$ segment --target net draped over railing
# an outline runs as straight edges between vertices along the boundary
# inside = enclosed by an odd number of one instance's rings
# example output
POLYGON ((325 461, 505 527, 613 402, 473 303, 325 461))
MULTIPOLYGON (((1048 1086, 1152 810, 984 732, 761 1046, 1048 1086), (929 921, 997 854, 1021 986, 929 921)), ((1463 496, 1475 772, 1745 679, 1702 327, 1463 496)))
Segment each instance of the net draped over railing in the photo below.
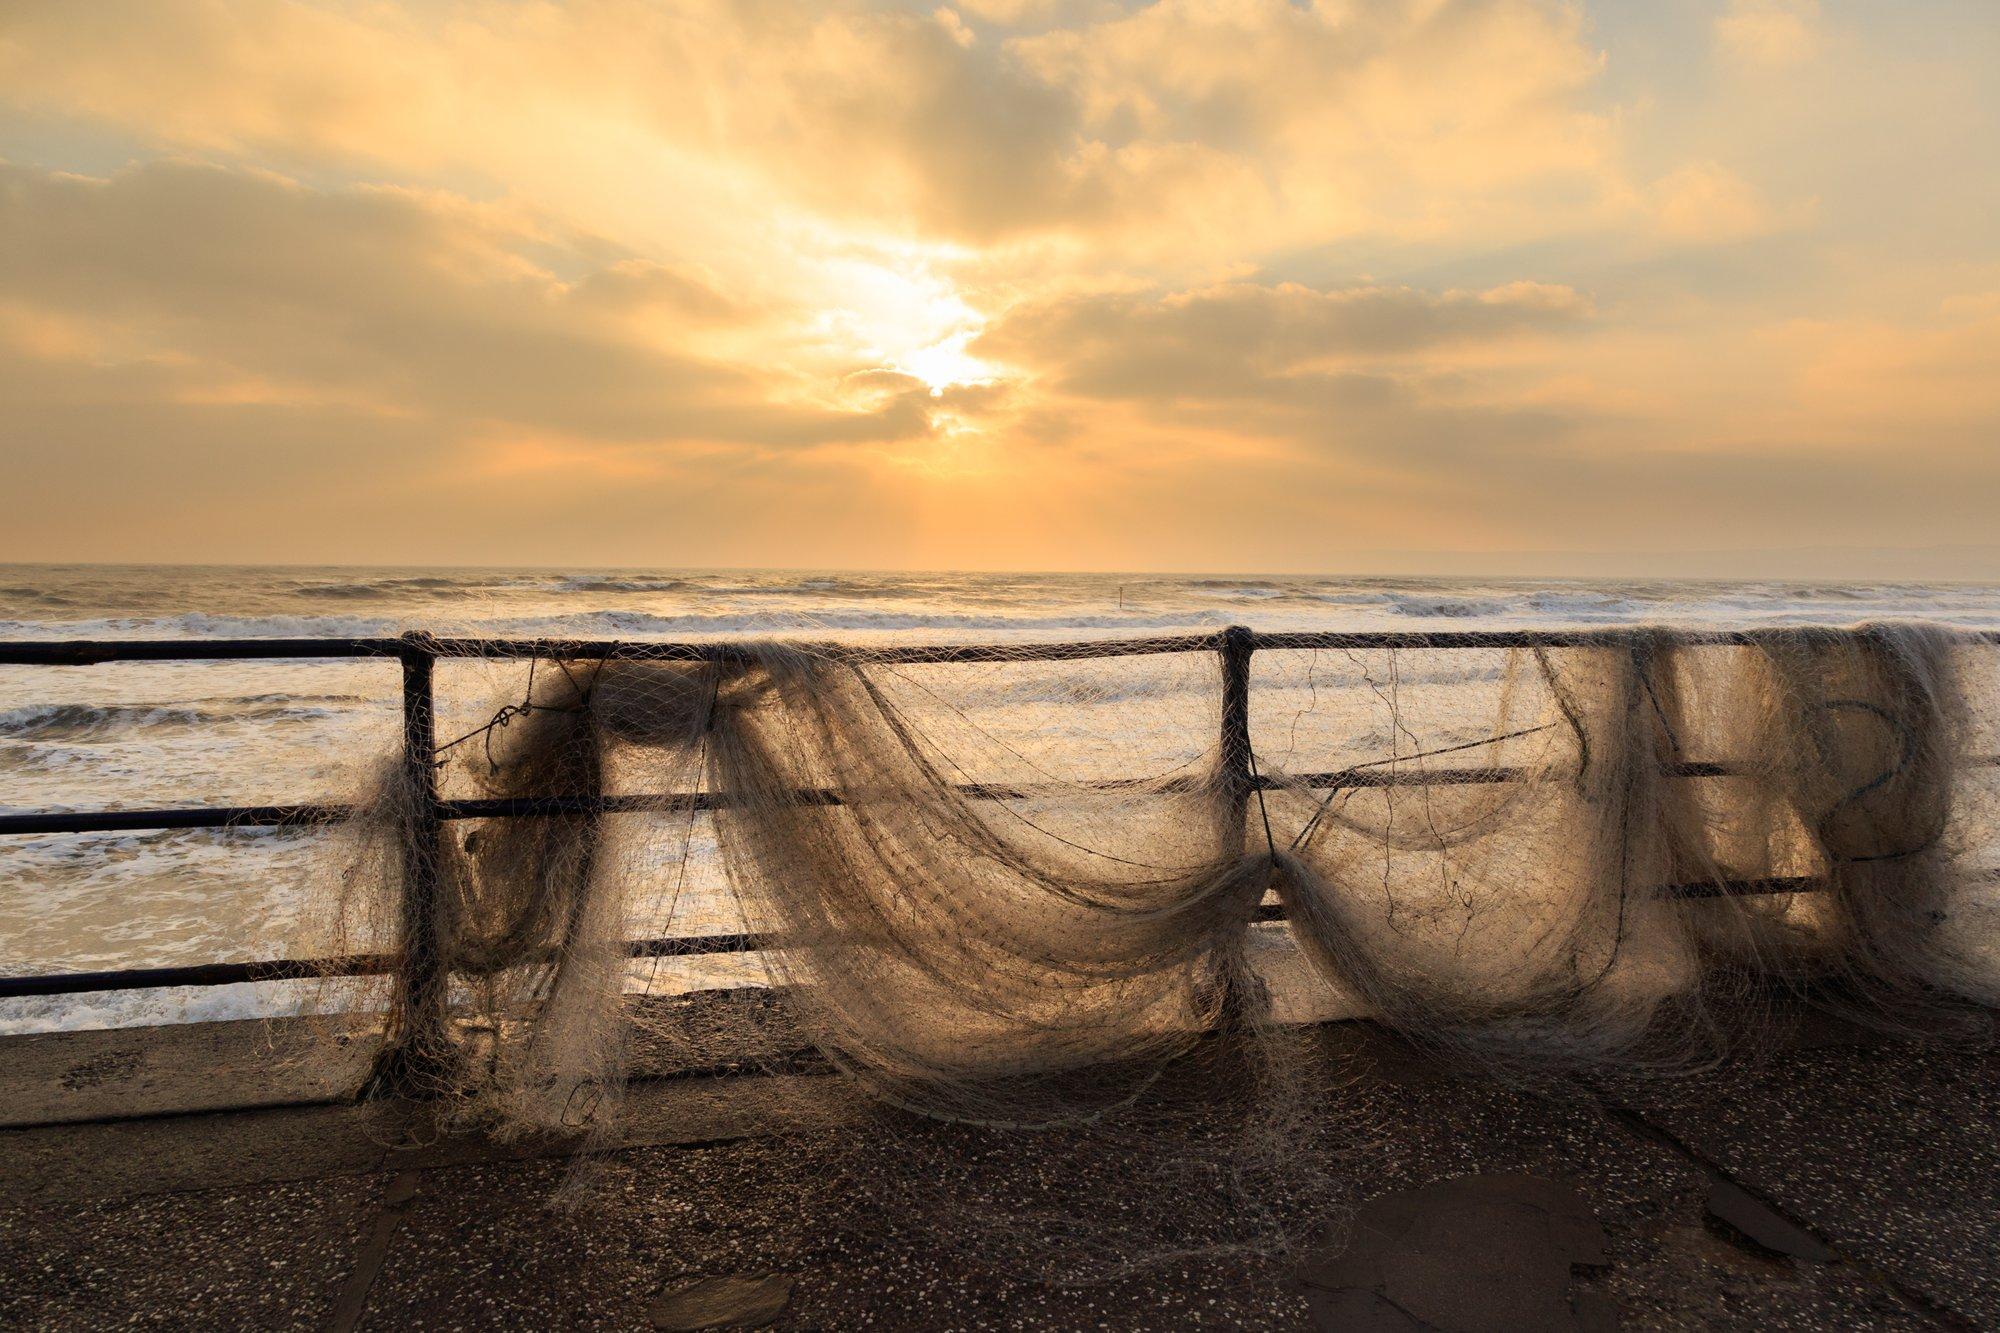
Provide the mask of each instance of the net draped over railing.
POLYGON ((394 763, 352 830, 367 861, 340 874, 321 921, 330 948, 391 941, 393 996, 383 1068, 404 1091, 431 1081, 503 1129, 576 1129, 581 1104, 600 1123, 623 1083, 632 1028, 626 938, 640 901, 673 900, 702 841, 758 941, 757 976, 784 991, 799 1037, 879 1101, 949 1120, 1016 1126, 1082 1123, 1140 1102, 1165 1062, 1209 1041, 1252 1053, 1242 1077, 1297 1124, 1277 1054, 1315 1016, 1368 1015, 1451 1060, 1514 1076, 1584 1066, 1675 1069, 1757 1040, 1775 998, 1807 998, 1872 1022, 1924 1026, 1955 1004, 2000 996, 1990 864, 1993 818, 1988 650, 1936 626, 1781 631, 1721 644, 1642 630, 1555 648, 1430 647, 1260 653, 1252 724, 1231 741, 1228 654, 949 666, 767 642, 700 659, 541 661, 491 726, 440 751, 456 790, 542 810, 536 818, 435 822, 427 772, 394 763), (687 795, 634 818, 603 798, 633 789, 687 795))
POLYGON ((237 827, 307 828, 319 864, 305 921, 284 959, 0 979, 0 996, 280 980, 329 1031, 303 1058, 375 1044, 367 1092, 420 1094, 449 1126, 615 1144, 630 1074, 757 1068, 755 1122, 792 1134, 787 1182, 803 1216, 847 1216, 872 1234, 945 1210, 969 1262, 1074 1282, 1197 1254, 1281 1251, 1334 1222, 1382 1165, 1371 1153, 1394 1106, 1350 1076, 1361 1058, 1331 1018, 1372 1018, 1452 1067, 1552 1095, 1759 1050, 1814 1007, 1898 1032, 1983 1038, 2000 984, 2000 635, 1917 624, 1834 629, 1308 632, 1023 645, 544 642, 454 639, 125 640, 0 643, 0 664, 69 667, 196 658, 397 660, 404 738, 357 789, 320 804, 0 813, 0 834, 237 827), (470 674, 492 694, 471 714, 456 705, 470 674), (433 670, 444 663, 454 681, 441 725, 433 670))

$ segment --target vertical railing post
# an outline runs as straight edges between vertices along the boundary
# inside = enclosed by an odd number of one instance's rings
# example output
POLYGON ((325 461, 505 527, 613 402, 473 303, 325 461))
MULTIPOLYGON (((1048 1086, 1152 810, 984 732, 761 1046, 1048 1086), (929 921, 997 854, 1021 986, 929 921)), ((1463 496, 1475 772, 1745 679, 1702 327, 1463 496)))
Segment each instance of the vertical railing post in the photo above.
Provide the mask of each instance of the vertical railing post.
POLYGON ((400 963, 393 977, 396 1023, 364 1091, 363 1096, 433 1096, 447 1085, 458 1063, 449 1027, 449 976, 438 940, 443 824, 436 763, 434 676, 436 653, 430 635, 414 632, 401 636, 404 796, 408 803, 402 857, 402 893, 398 939, 400 963))
MULTIPOLYGON (((1248 808, 1257 783, 1250 733, 1249 702, 1251 657, 1255 650, 1255 633, 1245 626, 1231 626, 1221 633, 1218 644, 1222 674, 1220 733, 1221 779, 1230 840, 1238 857, 1250 850, 1248 808)), ((1261 982, 1238 959, 1238 965, 1219 974, 1218 1025, 1224 1032, 1253 1028, 1268 1010, 1268 997, 1261 982)), ((1246 922, 1263 897, 1267 879, 1260 875, 1244 886, 1254 891, 1254 898, 1244 904, 1246 922)))
POLYGON ((1222 671, 1220 742, 1224 778, 1235 812, 1235 822, 1247 837, 1246 813, 1253 786, 1252 761, 1249 715, 1250 663, 1255 647, 1255 633, 1245 626, 1232 626, 1221 633, 1219 647, 1222 671))

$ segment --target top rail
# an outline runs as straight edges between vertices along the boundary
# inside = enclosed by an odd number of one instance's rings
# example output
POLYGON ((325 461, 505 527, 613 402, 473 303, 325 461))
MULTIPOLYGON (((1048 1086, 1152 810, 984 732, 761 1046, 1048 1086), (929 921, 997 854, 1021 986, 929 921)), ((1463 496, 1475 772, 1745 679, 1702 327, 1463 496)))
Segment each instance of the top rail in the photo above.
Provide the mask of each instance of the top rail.
MULTIPOLYGON (((743 641, 673 641, 443 637, 415 633, 392 637, 0 641, 0 665, 81 666, 120 662, 224 660, 399 659, 418 654, 438 659, 486 659, 647 660, 747 662, 756 651, 743 641)), ((1231 629, 1203 634, 1075 641, 923 645, 796 642, 801 652, 854 663, 910 664, 1072 660, 1219 651, 1231 629)), ((1555 630, 1410 630, 1245 632, 1252 650, 1443 648, 1483 649, 1618 646, 1659 631, 1622 626, 1555 630)), ((1753 628, 1667 630, 1676 642, 1693 646, 1729 646, 1781 641, 1818 627, 1766 626, 1753 628)), ((1957 630, 1966 641, 2000 644, 2000 630, 1957 630)))

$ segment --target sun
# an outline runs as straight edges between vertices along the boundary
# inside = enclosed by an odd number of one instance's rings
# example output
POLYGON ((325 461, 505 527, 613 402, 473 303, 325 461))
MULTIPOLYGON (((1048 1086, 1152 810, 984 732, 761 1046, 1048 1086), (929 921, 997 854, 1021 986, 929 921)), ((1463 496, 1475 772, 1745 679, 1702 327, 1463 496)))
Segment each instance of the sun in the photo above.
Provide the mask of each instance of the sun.
POLYGON ((967 352, 967 346, 979 331, 977 327, 956 332, 933 344, 902 356, 895 361, 894 368, 925 383, 935 397, 951 386, 986 383, 993 378, 992 366, 967 352))
POLYGON ((932 256, 905 249, 893 252, 845 256, 833 267, 838 299, 823 318, 833 335, 848 343, 850 352, 876 365, 918 379, 936 395, 955 385, 986 383, 995 377, 994 368, 967 350, 986 322, 948 278, 936 271, 932 256))

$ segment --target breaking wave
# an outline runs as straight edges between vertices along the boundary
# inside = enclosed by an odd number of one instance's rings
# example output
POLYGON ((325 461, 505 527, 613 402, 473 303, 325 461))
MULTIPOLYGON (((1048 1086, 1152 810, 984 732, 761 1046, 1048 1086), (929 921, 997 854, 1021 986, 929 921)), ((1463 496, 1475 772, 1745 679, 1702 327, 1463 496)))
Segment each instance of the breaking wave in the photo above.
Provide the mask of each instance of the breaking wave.
POLYGON ((99 739, 116 734, 184 729, 221 723, 254 723, 277 724, 318 720, 346 715, 361 700, 359 696, 322 696, 314 701, 286 696, 253 696, 204 706, 200 704, 100 704, 64 703, 18 706, 0 711, 0 739, 72 742, 99 739))

